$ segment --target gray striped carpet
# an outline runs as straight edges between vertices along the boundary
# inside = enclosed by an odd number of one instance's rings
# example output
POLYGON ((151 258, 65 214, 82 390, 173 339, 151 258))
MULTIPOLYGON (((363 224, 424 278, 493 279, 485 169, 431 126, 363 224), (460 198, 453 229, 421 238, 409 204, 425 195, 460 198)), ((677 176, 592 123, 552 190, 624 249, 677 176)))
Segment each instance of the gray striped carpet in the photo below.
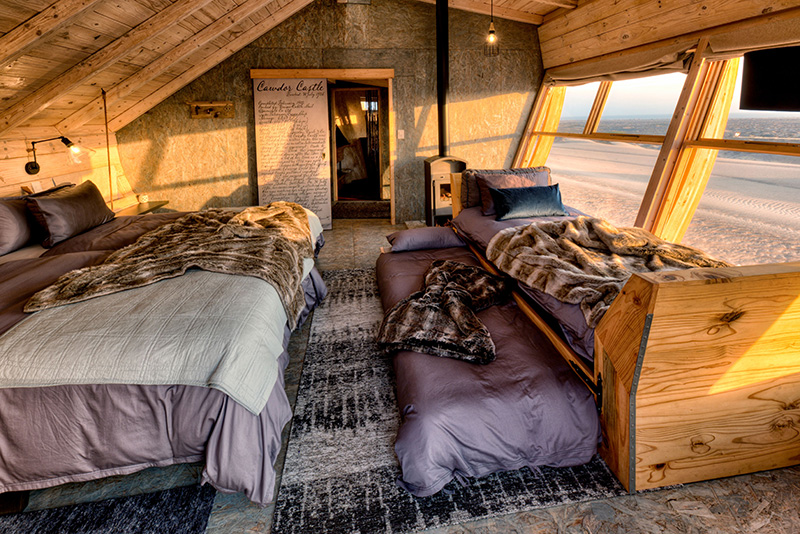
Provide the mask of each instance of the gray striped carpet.
POLYGON ((163 533, 178 534, 200 534, 205 532, 216 493, 211 486, 192 485, 158 492, 22 513, 0 517, 0 532, 7 534, 102 534, 159 534, 163 533))
POLYGON ((327 271, 323 275, 329 290, 327 300, 314 312, 273 525, 273 533, 405 533, 543 507, 621 495, 624 490, 599 458, 582 467, 554 469, 550 468, 525 469, 469 480, 463 486, 453 482, 437 495, 425 498, 415 498, 395 485, 401 472, 392 448, 399 421, 391 360, 379 354, 373 339, 383 315, 378 296, 374 269, 327 271))

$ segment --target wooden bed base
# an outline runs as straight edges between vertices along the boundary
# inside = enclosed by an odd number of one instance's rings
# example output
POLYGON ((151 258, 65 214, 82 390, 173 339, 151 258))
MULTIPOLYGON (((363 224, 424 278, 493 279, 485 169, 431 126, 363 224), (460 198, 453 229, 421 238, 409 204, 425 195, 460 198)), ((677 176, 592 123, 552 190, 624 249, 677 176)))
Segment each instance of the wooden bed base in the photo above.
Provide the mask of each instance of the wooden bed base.
MULTIPOLYGON (((705 268, 632 275, 595 330, 595 363, 591 370, 518 293, 514 296, 523 311, 541 329, 597 396, 603 430, 602 457, 629 492, 735 475, 800 464, 800 262, 721 268, 705 268)), ((471 247, 486 268, 496 271, 475 246, 471 247)), ((454 200, 454 216, 461 206, 454 200)))

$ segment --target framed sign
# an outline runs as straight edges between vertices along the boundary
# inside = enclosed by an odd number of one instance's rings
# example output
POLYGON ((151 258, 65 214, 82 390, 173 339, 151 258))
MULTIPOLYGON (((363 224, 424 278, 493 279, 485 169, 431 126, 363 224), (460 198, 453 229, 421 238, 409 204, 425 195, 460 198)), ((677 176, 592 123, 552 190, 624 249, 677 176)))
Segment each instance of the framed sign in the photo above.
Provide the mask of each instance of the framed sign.
POLYGON ((254 79, 255 133, 257 156, 258 198, 260 204, 281 200, 296 202, 318 214, 324 229, 331 229, 331 197, 330 134, 327 89, 327 79, 254 79))

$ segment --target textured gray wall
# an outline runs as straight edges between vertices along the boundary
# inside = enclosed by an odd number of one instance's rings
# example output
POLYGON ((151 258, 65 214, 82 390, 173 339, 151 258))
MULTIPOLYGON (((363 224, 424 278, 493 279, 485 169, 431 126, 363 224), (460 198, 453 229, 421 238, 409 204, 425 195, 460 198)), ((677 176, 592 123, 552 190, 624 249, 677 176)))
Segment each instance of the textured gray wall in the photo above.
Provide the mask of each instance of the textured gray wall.
MULTIPOLYGON (((371 5, 339 4, 332 0, 317 0, 117 133, 122 162, 134 191, 169 200, 172 209, 190 210, 214 206, 248 205, 256 202, 256 176, 252 82, 249 75, 250 68, 394 68, 393 92, 396 128, 405 131, 405 139, 397 141, 395 168, 396 217, 400 221, 424 219, 423 159, 438 153, 436 103, 435 6, 411 0, 372 0, 371 5), (232 119, 190 120, 187 101, 234 100, 237 115, 232 119)), ((487 168, 509 166, 542 76, 537 34, 533 25, 501 20, 495 21, 502 51, 497 58, 484 57, 482 48, 489 21, 488 17, 450 9, 450 154, 465 159, 470 167, 487 168)))

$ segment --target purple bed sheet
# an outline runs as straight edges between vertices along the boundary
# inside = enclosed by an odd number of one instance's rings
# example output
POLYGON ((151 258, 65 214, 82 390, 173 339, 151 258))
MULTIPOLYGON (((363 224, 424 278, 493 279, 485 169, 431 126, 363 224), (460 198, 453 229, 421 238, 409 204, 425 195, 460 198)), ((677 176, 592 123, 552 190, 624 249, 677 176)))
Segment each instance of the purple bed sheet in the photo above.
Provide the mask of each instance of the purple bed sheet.
MULTIPOLYGON (((554 324, 561 330, 562 336, 577 354, 590 363, 594 361, 594 329, 589 327, 579 306, 574 304, 565 303, 545 293, 532 288, 519 282, 518 287, 541 308, 555 320, 554 324)), ((510 219, 502 221, 496 221, 494 216, 483 216, 480 206, 464 209, 452 222, 453 226, 457 229, 459 233, 477 245, 481 250, 485 251, 492 237, 501 230, 512 227, 523 226, 535 221, 552 221, 564 219, 561 217, 548 217, 517 219, 510 219)), ((573 208, 565 206, 571 217, 585 214, 573 208)))
MULTIPOLYGON (((257 417, 218 390, 193 386, 93 385, 0 389, 0 492, 29 490, 135 472, 144 468, 204 460, 202 479, 224 493, 242 492, 254 503, 265 505, 273 499, 275 480, 274 462, 280 450, 282 429, 291 418, 291 408, 283 386, 283 372, 288 362, 286 348, 291 332, 285 324, 279 378, 263 411, 257 417)), ((143 233, 183 214, 164 214, 119 218, 57 245, 40 258, 8 262, 0 267, 0 334, 25 317, 22 307, 30 296, 70 270, 99 263, 115 249, 131 243, 143 233)), ((316 305, 326 296, 327 289, 315 267, 303 283, 306 305, 300 317, 300 325, 316 305)))
MULTIPOLYGON (((593 397, 541 332, 535 328, 513 302, 480 311, 478 316, 490 332, 496 347, 496 360, 488 365, 480 365, 408 351, 400 351, 394 357, 398 403, 402 419, 394 447, 403 471, 398 484, 414 495, 422 497, 435 494, 456 476, 481 477, 491 473, 541 465, 569 466, 587 463, 595 453, 600 436, 600 426, 593 397)), ((377 261, 377 277, 383 307, 386 312, 400 300, 421 289, 424 273, 433 260, 450 259, 477 266, 478 260, 464 247, 382 254, 377 261)))

